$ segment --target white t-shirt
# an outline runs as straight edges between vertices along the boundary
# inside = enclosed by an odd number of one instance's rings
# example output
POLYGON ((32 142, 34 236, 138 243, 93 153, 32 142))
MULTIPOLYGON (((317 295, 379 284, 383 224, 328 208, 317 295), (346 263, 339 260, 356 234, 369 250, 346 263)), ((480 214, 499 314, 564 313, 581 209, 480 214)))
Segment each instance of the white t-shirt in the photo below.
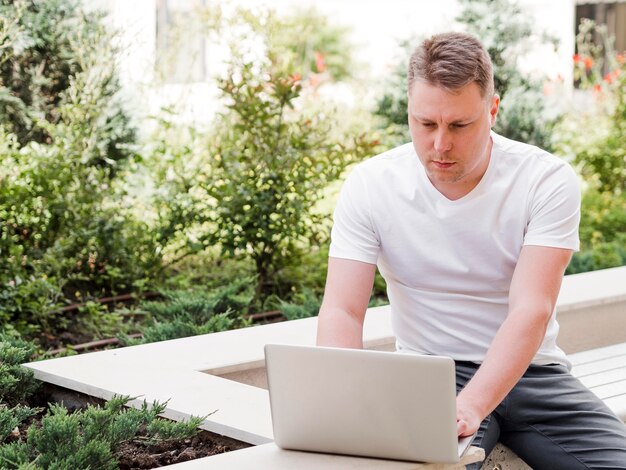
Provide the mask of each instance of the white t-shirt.
MULTIPOLYGON (((523 244, 579 250, 578 227, 580 215, 580 190, 577 176, 567 163, 538 148, 507 139, 492 132, 493 146, 488 169, 477 186, 463 198, 451 202, 431 184, 410 142, 358 164, 345 182, 334 215, 330 256, 376 264, 385 280, 392 311, 392 324, 399 351, 449 356, 457 360, 482 362, 492 340, 508 313, 509 286, 523 244)), ((559 327, 553 311, 544 341, 533 360, 535 364, 559 363, 569 366, 568 358, 555 343, 559 327)))

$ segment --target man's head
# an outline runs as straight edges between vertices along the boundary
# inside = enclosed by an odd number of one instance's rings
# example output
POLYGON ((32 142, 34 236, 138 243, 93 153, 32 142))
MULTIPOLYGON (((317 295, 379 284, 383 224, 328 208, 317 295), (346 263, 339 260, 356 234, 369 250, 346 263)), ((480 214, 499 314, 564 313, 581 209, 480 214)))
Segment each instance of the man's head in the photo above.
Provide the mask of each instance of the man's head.
POLYGON ((453 92, 472 82, 477 84, 483 98, 490 98, 494 93, 493 67, 489 56, 482 44, 473 36, 463 33, 452 32, 436 35, 422 42, 415 50, 410 59, 408 69, 408 89, 410 94, 413 84, 418 80, 444 89, 453 92))
POLYGON ((432 184, 449 199, 458 199, 469 193, 481 180, 489 165, 491 150, 490 130, 495 122, 500 100, 494 93, 492 66, 488 55, 479 41, 468 35, 460 33, 449 33, 435 36, 423 42, 417 49, 411 58, 408 77, 409 84, 408 99, 409 128, 415 150, 432 184))

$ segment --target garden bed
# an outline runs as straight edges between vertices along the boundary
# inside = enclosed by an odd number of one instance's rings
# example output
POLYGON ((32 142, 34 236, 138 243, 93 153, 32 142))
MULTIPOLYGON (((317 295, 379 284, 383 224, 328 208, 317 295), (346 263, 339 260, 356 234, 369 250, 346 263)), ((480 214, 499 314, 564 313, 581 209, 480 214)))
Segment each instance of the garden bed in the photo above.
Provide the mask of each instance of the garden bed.
MULTIPOLYGON (((250 444, 204 430, 198 430, 194 436, 178 439, 174 438, 155 441, 149 438, 146 429, 142 429, 134 438, 121 443, 115 450, 114 457, 120 470, 149 469, 171 465, 244 448, 250 447, 250 444)), ((103 408, 105 401, 71 390, 49 384, 45 385, 32 399, 32 404, 40 406, 40 411, 34 416, 13 430, 6 443, 18 443, 27 441, 30 428, 41 428, 43 419, 49 413, 51 404, 60 404, 72 414, 86 410, 89 406, 103 408)))

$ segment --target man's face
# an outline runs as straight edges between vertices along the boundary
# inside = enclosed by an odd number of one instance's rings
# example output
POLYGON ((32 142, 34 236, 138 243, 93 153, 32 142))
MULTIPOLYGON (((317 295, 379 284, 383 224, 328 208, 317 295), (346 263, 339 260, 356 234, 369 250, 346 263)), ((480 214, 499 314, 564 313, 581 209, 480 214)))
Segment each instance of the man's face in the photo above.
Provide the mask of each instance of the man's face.
POLYGON ((459 199, 471 191, 478 183, 488 167, 491 149, 490 128, 495 123, 499 102, 498 96, 481 97, 479 86, 473 82, 451 93, 442 88, 416 80, 409 91, 409 126, 413 144, 431 182, 442 194, 450 199, 459 199))

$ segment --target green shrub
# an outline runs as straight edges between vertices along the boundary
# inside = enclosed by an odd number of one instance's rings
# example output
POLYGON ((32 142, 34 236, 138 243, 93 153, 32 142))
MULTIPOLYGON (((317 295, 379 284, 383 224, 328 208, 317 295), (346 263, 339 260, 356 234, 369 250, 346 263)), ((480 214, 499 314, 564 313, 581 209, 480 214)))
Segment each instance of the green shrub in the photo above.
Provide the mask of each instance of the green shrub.
MULTIPOLYGON (((119 87, 114 77, 106 67, 100 69, 94 68, 93 58, 107 59, 113 51, 100 14, 92 12, 86 14, 76 0, 19 1, 1 0, 0 5, 0 20, 3 26, 2 45, 0 52, 0 121, 16 135, 22 146, 30 142, 47 143, 52 137, 46 126, 63 121, 63 108, 71 89, 75 89, 74 78, 84 76, 105 85, 102 89, 108 98, 112 98, 119 87)), ((90 158, 93 164, 122 160, 130 156, 125 144, 134 141, 134 133, 128 118, 118 102, 114 100, 99 110, 100 129, 107 129, 94 144, 94 153, 90 158)))
POLYGON ((215 201, 214 222, 217 228, 214 241, 219 243, 226 255, 247 255, 255 262, 257 276, 257 295, 272 293, 272 277, 300 244, 314 243, 326 238, 326 232, 321 230, 327 217, 314 212, 316 204, 323 198, 323 189, 331 182, 339 178, 346 167, 366 155, 372 149, 372 143, 362 136, 347 144, 333 137, 331 123, 322 114, 307 117, 302 113, 294 112, 295 102, 302 90, 302 83, 298 77, 279 70, 258 71, 252 63, 234 63, 226 79, 221 82, 220 87, 228 101, 229 112, 220 116, 220 129, 211 152, 212 158, 211 175, 205 190, 215 201))
POLYGON ((74 0, 53 0, 49 1, 0 2, 0 19, 4 26, 0 56, 0 214, 0 286, 0 321, 13 324, 20 331, 33 335, 40 331, 55 332, 68 326, 65 319, 53 313, 63 304, 91 297, 146 287, 160 274, 161 256, 145 222, 134 217, 125 200, 125 183, 128 170, 136 156, 133 149, 134 129, 122 106, 116 74, 117 51, 111 34, 98 13, 86 14, 74 0))
POLYGON ((34 344, 23 340, 15 335, 8 332, 0 332, 0 403, 10 407, 25 403, 39 387, 39 383, 35 379, 32 371, 21 366, 22 363, 26 363, 32 361, 35 350, 34 344))
POLYGON ((555 129, 555 140, 558 151, 574 161, 585 180, 582 202, 580 230, 581 252, 575 254, 566 273, 581 272, 626 265, 626 82, 626 66, 623 55, 616 54, 613 45, 613 38, 609 37, 606 26, 588 20, 582 22, 577 37, 577 53, 574 57, 575 75, 580 88, 587 91, 587 103, 584 109, 572 109, 567 117, 555 129))
POLYGON ((124 335, 119 335, 125 345, 141 344, 211 333, 248 326, 249 322, 242 315, 247 311, 253 296, 253 278, 242 279, 224 287, 210 291, 171 291, 163 293, 167 300, 162 301, 142 303, 141 307, 147 316, 145 324, 139 328, 143 337, 139 339, 131 339, 124 335))
POLYGON ((575 75, 582 89, 587 90, 588 96, 584 109, 572 109, 568 116, 558 127, 555 140, 559 152, 571 158, 579 167, 581 173, 591 188, 602 193, 612 193, 620 197, 626 190, 626 61, 623 54, 617 54, 614 48, 614 39, 608 35, 606 25, 598 25, 589 19, 581 23, 577 37, 577 53, 574 57, 575 75))
POLYGON ((151 202, 157 215, 152 225, 158 251, 163 254, 170 278, 166 281, 168 286, 179 283, 183 288, 191 283, 185 277, 198 278, 204 275, 192 265, 193 261, 212 256, 215 266, 204 266, 211 282, 223 283, 240 276, 221 273, 223 266, 241 266, 245 275, 257 274, 256 309, 271 294, 288 295, 295 281, 280 271, 301 265, 300 257, 327 236, 329 213, 318 210, 317 204, 325 197, 326 186, 351 162, 363 157, 370 143, 363 138, 347 138, 348 132, 339 131, 331 105, 316 98, 304 103, 322 83, 346 78, 353 72, 346 32, 315 11, 298 11, 281 15, 266 9, 252 11, 241 7, 230 13, 218 5, 212 5, 205 11, 209 36, 230 47, 233 54, 232 66, 227 77, 219 82, 226 111, 208 128, 176 124, 175 113, 169 108, 151 139, 144 160, 156 189, 151 202), (251 43, 263 45, 249 50, 251 43), (320 111, 311 112, 312 105, 320 111))
POLYGON ((286 302, 281 300, 279 303, 278 308, 287 320, 292 320, 316 316, 319 312, 320 307, 322 302, 320 297, 314 293, 311 289, 303 288, 301 293, 297 294, 292 301, 286 302))
POLYGON ((39 410, 34 408, 31 408, 27 406, 17 405, 9 409, 5 404, 0 404, 0 443, 4 442, 8 436, 10 436, 14 429, 16 428, 28 419, 37 414, 39 410))
POLYGON ((118 469, 115 454, 121 443, 131 440, 139 440, 151 442, 173 439, 186 439, 194 436, 204 418, 194 417, 185 422, 173 422, 157 418, 165 409, 165 405, 156 402, 149 406, 145 401, 141 409, 123 408, 131 398, 116 396, 102 407, 89 406, 85 409, 71 414, 61 405, 53 405, 41 421, 41 426, 30 426, 26 442, 13 443, 0 446, 0 460, 3 468, 70 469, 86 468, 101 469, 118 469))

